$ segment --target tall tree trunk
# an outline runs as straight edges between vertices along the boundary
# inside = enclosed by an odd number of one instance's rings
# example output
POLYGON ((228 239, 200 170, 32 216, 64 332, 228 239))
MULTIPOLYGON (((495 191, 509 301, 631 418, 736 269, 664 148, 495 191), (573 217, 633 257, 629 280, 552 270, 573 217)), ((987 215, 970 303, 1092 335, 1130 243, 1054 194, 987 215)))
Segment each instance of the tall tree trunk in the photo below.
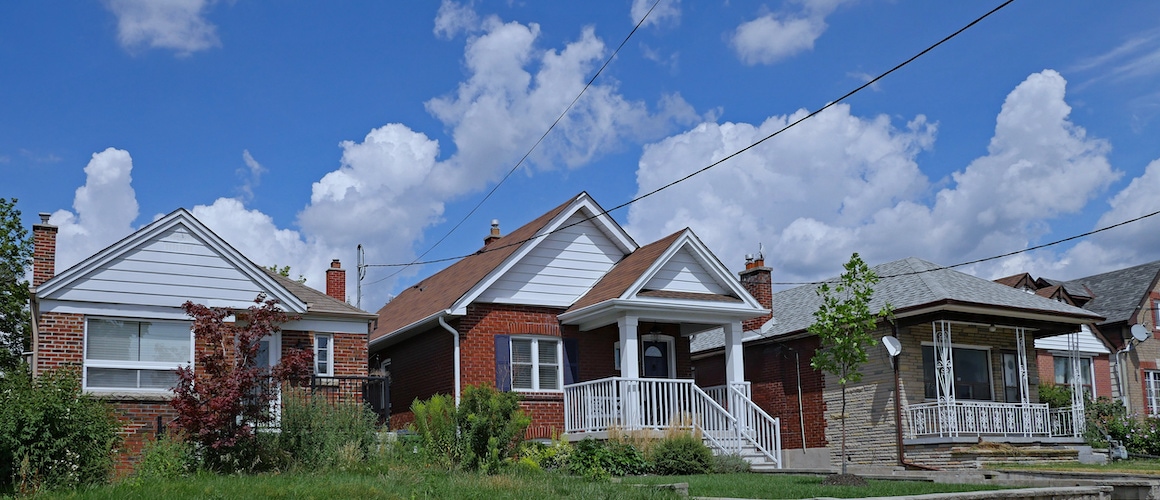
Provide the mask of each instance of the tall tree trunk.
POLYGON ((842 421, 841 430, 841 474, 847 474, 846 446, 846 422, 847 418, 846 411, 846 384, 843 383, 841 389, 841 417, 842 421))

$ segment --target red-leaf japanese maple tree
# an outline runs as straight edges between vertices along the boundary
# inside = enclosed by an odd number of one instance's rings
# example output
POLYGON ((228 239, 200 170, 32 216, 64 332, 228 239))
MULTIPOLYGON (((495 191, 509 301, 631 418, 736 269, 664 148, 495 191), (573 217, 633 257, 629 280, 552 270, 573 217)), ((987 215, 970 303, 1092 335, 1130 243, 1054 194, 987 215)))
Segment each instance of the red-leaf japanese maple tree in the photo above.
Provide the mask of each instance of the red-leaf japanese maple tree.
POLYGON ((217 470, 235 470, 252 466, 256 451, 254 425, 273 421, 270 404, 277 396, 277 381, 307 379, 310 374, 312 352, 308 349, 292 349, 281 356, 281 362, 271 369, 256 365, 261 339, 280 331, 280 325, 298 318, 278 308, 278 301, 259 294, 254 304, 245 310, 206 306, 186 301, 182 307, 194 321, 192 328, 197 346, 194 367, 178 368, 178 381, 171 404, 178 414, 175 423, 198 446, 207 467, 217 470))

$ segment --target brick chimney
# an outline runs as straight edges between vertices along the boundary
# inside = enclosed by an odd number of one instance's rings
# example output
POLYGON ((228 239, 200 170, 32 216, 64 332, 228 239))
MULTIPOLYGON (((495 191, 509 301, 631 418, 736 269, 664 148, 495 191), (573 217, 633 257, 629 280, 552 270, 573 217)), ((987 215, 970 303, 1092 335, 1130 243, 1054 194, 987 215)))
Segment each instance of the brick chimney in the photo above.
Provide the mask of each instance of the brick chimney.
POLYGON ((326 270, 326 294, 331 297, 341 302, 346 302, 345 290, 346 288, 346 279, 345 270, 341 268, 340 259, 333 259, 331 263, 330 268, 326 270))
POLYGON ((491 226, 489 235, 484 238, 484 243, 485 247, 495 241, 501 238, 501 234, 498 219, 493 219, 491 222, 491 226))
POLYGON ((55 259, 57 227, 48 223, 51 214, 45 213, 39 213, 40 223, 33 225, 33 262, 32 287, 38 287, 55 276, 55 259))
MULTIPOLYGON (((772 310, 771 268, 765 266, 763 255, 759 254, 756 258, 752 255, 746 255, 745 269, 739 273, 740 281, 745 288, 759 303, 764 308, 772 310)), ((744 331, 758 330, 773 317, 772 313, 744 321, 742 325, 744 331)))

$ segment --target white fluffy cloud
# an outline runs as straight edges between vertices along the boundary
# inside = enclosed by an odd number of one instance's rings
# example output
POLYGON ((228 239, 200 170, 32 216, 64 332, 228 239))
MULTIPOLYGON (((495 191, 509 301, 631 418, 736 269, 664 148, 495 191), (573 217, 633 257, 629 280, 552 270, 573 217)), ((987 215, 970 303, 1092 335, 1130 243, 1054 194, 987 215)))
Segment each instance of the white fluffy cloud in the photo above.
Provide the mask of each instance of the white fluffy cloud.
POLYGON ((50 223, 59 226, 57 240, 56 270, 63 270, 129 234, 133 229, 132 225, 138 214, 138 206, 131 183, 132 159, 127 151, 109 148, 101 152, 94 153, 84 170, 86 177, 86 184, 76 190, 73 206, 74 212, 59 210, 51 215, 50 223))
POLYGON ((134 51, 150 48, 169 49, 183 55, 219 46, 220 42, 216 33, 216 27, 205 19, 205 14, 215 0, 106 0, 106 7, 117 17, 118 41, 127 50, 134 51))
POLYGON ((815 42, 826 31, 825 17, 832 13, 844 0, 805 0, 800 11, 775 13, 768 12, 753 19, 742 23, 735 29, 730 38, 730 43, 738 57, 747 65, 772 64, 802 52, 812 50, 815 42))
MULTIPOLYGON (((265 168, 244 150, 240 198, 221 198, 192 210, 196 217, 259 265, 290 265, 292 273, 305 275, 308 285, 321 288, 330 259, 340 258, 348 270, 348 297, 354 298, 356 245, 365 245, 367 263, 399 263, 413 259, 425 229, 441 220, 445 202, 486 187, 514 164, 558 116, 581 89, 605 53, 605 46, 590 28, 559 50, 538 48, 539 27, 534 24, 506 23, 493 16, 480 20, 470 8, 445 1, 436 22, 436 33, 450 37, 460 33, 473 33, 466 41, 464 61, 469 76, 454 92, 428 101, 427 109, 451 131, 454 149, 452 155, 441 159, 439 142, 402 124, 392 123, 373 129, 360 141, 342 141, 339 166, 313 183, 311 198, 297 216, 297 230, 280 227, 272 217, 245 205, 265 168)), ((538 168, 578 168, 627 141, 651 140, 669 132, 677 124, 687 125, 698 119, 692 108, 677 95, 663 96, 652 112, 645 103, 624 99, 613 84, 594 84, 540 147, 528 166, 538 168)), ((131 162, 127 152, 112 149, 94 156, 86 186, 77 192, 76 215, 62 211, 53 216, 63 236, 97 234, 110 241, 86 240, 86 247, 76 247, 77 260, 131 232, 138 212, 129 177, 131 162)), ((373 311, 386 301, 393 280, 364 289, 363 307, 373 311)))
MULTIPOLYGON (((1050 219, 1078 212, 1122 174, 1109 166, 1107 142, 1087 137, 1085 130, 1069 121, 1070 108, 1064 100, 1066 81, 1051 70, 1031 75, 1009 94, 999 114, 987 154, 952 175, 952 184, 934 193, 916 162, 917 153, 932 144, 935 127, 920 116, 898 130, 886 116, 863 118, 851 115, 849 106, 837 106, 779 137, 672 190, 634 206, 628 215, 632 230, 646 241, 688 225, 694 228, 731 268, 738 266, 743 254, 755 252, 758 242, 766 243, 766 258, 783 280, 815 279, 832 273, 855 250, 874 263, 913 255, 944 264, 1021 249, 1046 232, 1050 219)), ((800 111, 791 117, 772 117, 758 127, 747 124, 706 124, 647 147, 638 169, 640 191, 647 191, 755 141, 804 113, 800 111)), ((997 263, 971 269, 981 275, 999 275, 1003 264, 997 263)))
POLYGON ((680 22, 680 0, 633 0, 630 10, 631 22, 634 24, 638 22, 648 13, 648 17, 641 26, 662 25, 675 25, 680 22), (651 13, 648 12, 652 9, 651 13))

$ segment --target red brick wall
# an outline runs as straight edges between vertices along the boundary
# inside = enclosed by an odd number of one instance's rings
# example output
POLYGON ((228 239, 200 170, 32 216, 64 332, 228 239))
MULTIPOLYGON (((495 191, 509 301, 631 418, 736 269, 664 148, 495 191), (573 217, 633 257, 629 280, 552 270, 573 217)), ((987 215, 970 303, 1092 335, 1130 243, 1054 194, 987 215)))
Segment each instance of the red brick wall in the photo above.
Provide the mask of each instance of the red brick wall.
MULTIPOLYGON (((740 273, 739 277, 742 285, 758 302, 763 308, 772 309, 771 269, 764 266, 763 260, 758 263, 753 263, 756 267, 748 268, 740 273)), ((772 313, 747 320, 742 323, 743 331, 749 331, 758 329, 773 317, 772 313)))
POLYGON ((354 334, 336 333, 332 335, 334 347, 334 376, 367 376, 367 334, 354 334))
POLYGON ((132 473, 133 469, 140 460, 143 448, 150 441, 155 439, 158 435, 157 418, 161 417, 162 426, 167 430, 173 430, 172 422, 178 416, 167 400, 145 401, 122 401, 112 400, 112 404, 123 426, 120 435, 123 441, 118 451, 115 466, 115 475, 120 478, 132 473))
POLYGON ((327 269, 326 274, 326 294, 331 297, 341 302, 345 302, 346 279, 345 270, 339 268, 339 262, 336 260, 331 263, 331 268, 327 269))
POLYGON ((390 369, 391 380, 390 387, 391 406, 390 427, 396 429, 402 427, 413 420, 409 409, 414 399, 426 399, 437 393, 452 394, 454 387, 453 343, 451 334, 442 328, 437 327, 416 335, 388 348, 375 353, 376 362, 389 358, 392 362, 390 369))
MULTIPOLYGON (((1104 354, 1093 357, 1093 368, 1095 372, 1095 378, 1094 383, 1097 397, 1112 397, 1112 385, 1109 355, 1104 354)), ((1054 384, 1055 379, 1054 368, 1054 356, 1050 352, 1039 350, 1036 356, 1036 362, 1039 374, 1039 380, 1043 383, 1050 384, 1054 384)))
POLYGON ((53 313, 47 312, 41 314, 36 350, 37 358, 34 374, 38 375, 48 370, 65 366, 73 366, 80 367, 82 363, 84 344, 84 316, 79 314, 53 313))
MULTIPOLYGON (((797 386, 798 372, 795 368, 794 352, 786 349, 778 350, 774 344, 748 345, 744 349, 745 379, 751 382, 752 399, 766 412, 781 419, 782 446, 787 449, 801 449, 802 445, 797 386)), ((814 337, 783 342, 789 347, 797 351, 800 368, 802 391, 801 400, 805 424, 806 448, 826 447, 825 429, 824 374, 810 367, 809 362, 818 346, 818 339, 814 337)), ((694 361, 697 384, 703 387, 722 385, 725 381, 724 353, 694 361)))
POLYGON ((1050 352, 1042 350, 1036 350, 1036 362, 1041 383, 1048 384, 1054 384, 1055 379, 1054 370, 1054 357, 1050 352))

